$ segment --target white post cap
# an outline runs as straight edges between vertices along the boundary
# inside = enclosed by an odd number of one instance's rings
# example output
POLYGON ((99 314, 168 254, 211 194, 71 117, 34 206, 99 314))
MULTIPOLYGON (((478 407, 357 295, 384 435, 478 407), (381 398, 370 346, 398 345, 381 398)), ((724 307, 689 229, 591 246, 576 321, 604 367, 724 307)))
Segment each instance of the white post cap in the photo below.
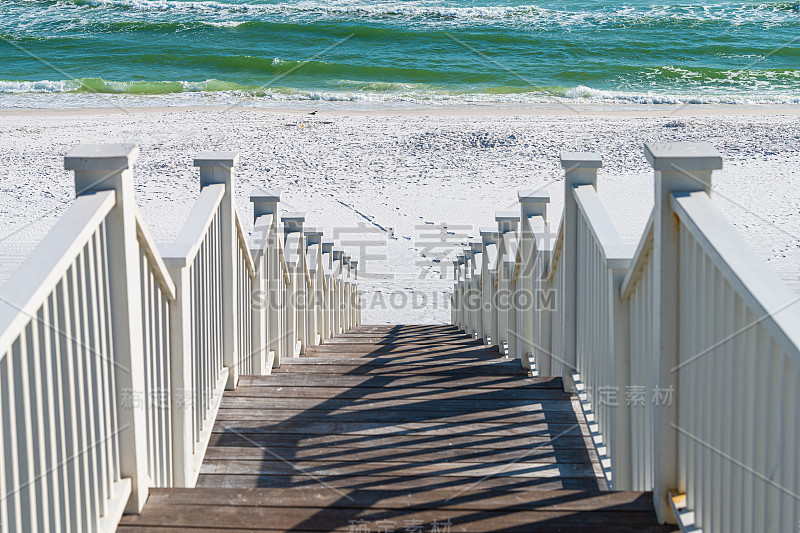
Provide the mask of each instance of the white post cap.
POLYGON ((258 202, 269 203, 275 203, 280 202, 281 191, 273 189, 252 189, 250 196, 250 201, 254 203, 258 202))
POLYGON ((305 219, 305 212, 288 212, 281 215, 281 220, 285 223, 304 223, 305 219))
POLYGON ((645 155, 655 171, 707 171, 718 170, 722 168, 722 156, 710 143, 702 142, 693 143, 683 142, 677 143, 645 143, 644 148, 645 155))
POLYGON ((194 161, 194 166, 199 167, 218 167, 233 168, 238 162, 240 153, 232 151, 209 151, 207 152, 203 152, 195 156, 194 161))
POLYGON ((602 167, 602 159, 599 154, 592 152, 562 152, 560 158, 562 168, 571 170, 574 169, 594 169, 602 167))
POLYGON ((510 223, 519 222, 520 218, 520 214, 515 211, 499 211, 495 213, 495 220, 498 222, 506 222, 510 223))
POLYGON ((527 190, 518 190, 518 198, 521 203, 550 203, 550 196, 548 192, 544 190, 536 190, 531 189, 527 190))
POLYGON ((65 169, 75 171, 119 171, 131 168, 139 153, 139 147, 135 145, 121 144, 82 144, 71 149, 65 156, 64 161, 65 169))

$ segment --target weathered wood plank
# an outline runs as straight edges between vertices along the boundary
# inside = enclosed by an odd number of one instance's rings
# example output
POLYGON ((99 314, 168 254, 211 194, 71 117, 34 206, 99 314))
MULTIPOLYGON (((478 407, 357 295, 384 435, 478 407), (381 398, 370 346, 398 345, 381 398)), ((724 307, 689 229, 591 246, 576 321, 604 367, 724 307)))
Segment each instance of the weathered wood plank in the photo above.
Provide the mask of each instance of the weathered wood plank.
MULTIPOLYGON (((392 409, 392 419, 393 423, 430 422, 457 424, 481 423, 505 425, 513 423, 540 427, 552 424, 562 424, 578 423, 572 413, 565 411, 549 413, 517 411, 510 409, 499 412, 485 412, 471 413, 467 412, 425 411, 409 409, 400 411, 392 409)), ((385 422, 387 414, 380 409, 341 409, 335 413, 322 409, 307 410, 273 409, 267 408, 259 409, 251 407, 240 408, 221 408, 217 419, 221 421, 258 420, 271 423, 278 423, 295 421, 324 422, 328 421, 345 422, 385 422)))
POLYGON ((453 436, 539 436, 588 435, 588 431, 578 423, 573 424, 555 423, 536 428, 520 427, 515 424, 496 424, 482 423, 456 424, 452 425, 435 422, 383 423, 377 422, 289 421, 272 424, 266 424, 261 421, 219 421, 215 426, 215 431, 233 431, 244 434, 260 433, 368 435, 408 435, 448 437, 453 436))
MULTIPOLYGON (((478 366, 460 365, 406 365, 399 368, 394 368, 378 365, 363 365, 357 364, 320 364, 314 365, 314 373, 320 377, 325 374, 344 375, 359 375, 405 377, 410 376, 443 376, 474 375, 481 376, 486 374, 487 369, 478 366)), ((492 369, 492 375, 527 376, 527 372, 518 365, 499 365, 492 369)), ((276 375, 281 373, 298 372, 296 365, 287 365, 273 371, 276 375)))
POLYGON ((255 524, 262 528, 293 530, 329 531, 336 527, 349 527, 352 520, 362 520, 374 523, 380 521, 399 520, 401 524, 413 521, 420 524, 449 523, 451 531, 529 531, 538 526, 551 528, 539 531, 553 531, 553 522, 557 520, 560 530, 564 526, 580 527, 594 531, 613 523, 615 532, 624 526, 637 526, 636 531, 642 531, 644 526, 655 526, 657 531, 664 531, 663 527, 657 526, 651 513, 631 511, 624 513, 609 511, 576 512, 572 511, 527 511, 487 510, 476 513, 471 510, 397 510, 350 508, 284 507, 277 513, 273 508, 253 506, 221 506, 213 508, 213 514, 208 506, 194 504, 177 506, 153 504, 143 514, 129 516, 125 523, 129 525, 155 525, 164 524, 165 520, 175 526, 191 528, 199 528, 211 526, 244 527, 255 524))
POLYGON ((358 489, 408 491, 429 490, 437 488, 451 490, 455 494, 467 492, 493 489, 512 490, 559 490, 568 489, 597 491, 599 487, 597 480, 585 477, 571 478, 566 477, 556 478, 486 477, 479 478, 462 476, 434 477, 429 476, 403 477, 374 475, 370 476, 328 476, 323 481, 308 474, 298 473, 290 476, 228 475, 204 474, 199 477, 197 486, 204 487, 239 488, 252 488, 267 487, 278 488, 315 487, 345 489, 358 489))
POLYGON ((269 387, 280 386, 317 386, 351 388, 365 386, 383 388, 408 388, 412 389, 429 388, 442 389, 446 388, 457 389, 467 389, 476 388, 487 389, 510 388, 514 389, 533 388, 554 388, 550 384, 554 382, 562 383, 560 379, 510 376, 408 376, 399 377, 381 376, 355 376, 317 375, 293 373, 284 373, 265 376, 241 376, 239 384, 240 388, 247 390, 251 387, 265 386, 269 387))
POLYGON ((533 490, 525 492, 496 490, 480 491, 456 495, 450 490, 435 489, 402 493, 385 490, 351 490, 343 493, 324 488, 268 489, 252 489, 241 491, 223 491, 207 488, 192 489, 152 489, 149 502, 160 505, 181 505, 185 504, 223 506, 308 507, 310 502, 319 507, 352 507, 356 505, 381 509, 446 509, 481 510, 490 509, 572 511, 606 511, 612 508, 620 512, 648 512, 652 510, 652 494, 645 492, 608 492, 569 490, 557 491, 533 490))
MULTIPOLYGON (((418 401, 423 400, 439 404, 438 400, 519 400, 521 404, 545 401, 537 398, 538 387, 512 389, 511 388, 491 389, 476 387, 470 389, 434 388, 406 389, 402 388, 358 387, 294 386, 274 386, 270 387, 241 387, 235 390, 226 391, 224 399, 241 397, 254 398, 288 398, 349 399, 358 400, 367 398, 371 401, 400 400, 418 401)), ((561 393, 564 399, 576 403, 578 398, 561 393)), ((563 400, 552 400, 559 403, 563 400)))
POLYGON ((591 463, 591 458, 584 448, 563 449, 549 445, 510 449, 470 448, 433 447, 392 449, 387 447, 375 449, 356 446, 335 446, 315 447, 293 446, 286 442, 286 447, 268 446, 268 452, 260 444, 241 439, 222 446, 218 441, 211 446, 206 455, 206 460, 240 459, 255 460, 263 458, 269 460, 275 459, 317 461, 356 462, 378 461, 403 463, 412 462, 448 462, 453 461, 465 463, 499 463, 524 460, 539 463, 591 463))
POLYGON ((491 413, 509 409, 516 413, 529 412, 546 412, 550 409, 561 411, 571 411, 574 403, 569 397, 562 394, 552 396, 547 392, 525 400, 485 400, 480 397, 466 397, 436 400, 416 399, 407 400, 401 399, 375 399, 368 395, 355 399, 325 398, 304 398, 288 399, 284 397, 270 398, 243 395, 224 397, 221 408, 252 408, 257 410, 268 409, 294 409, 298 410, 321 409, 329 411, 340 410, 380 411, 385 413, 390 408, 392 413, 408 410, 416 411, 423 409, 456 414, 462 412, 477 413, 491 413))
POLYGON ((536 436, 504 436, 488 435, 477 437, 473 435, 464 436, 448 435, 445 439, 437 435, 350 435, 310 434, 296 433, 289 436, 278 433, 241 433, 222 430, 218 426, 212 434, 210 446, 240 446, 244 445, 263 446, 272 449, 279 447, 289 447, 297 449, 339 446, 358 447, 379 450, 385 448, 408 450, 438 448, 445 446, 454 449, 506 449, 519 448, 527 450, 534 447, 538 448, 550 445, 556 446, 559 451, 574 449, 581 450, 587 453, 592 444, 591 438, 587 436, 574 436, 566 435, 560 436, 554 441, 550 435, 536 436))
POLYGON ((290 462, 260 458, 256 460, 245 460, 229 459, 223 460, 205 459, 201 468, 201 474, 226 474, 230 475, 245 474, 287 475, 294 473, 310 473, 319 478, 330 476, 349 476, 390 475, 397 477, 436 476, 437 477, 462 476, 481 477, 485 476, 500 477, 524 477, 543 478, 580 477, 595 478, 603 474, 599 466, 595 468, 591 463, 532 463, 521 461, 501 464, 448 462, 444 463, 428 463, 410 462, 405 464, 377 461, 367 463, 337 462, 332 463, 295 460, 290 462))

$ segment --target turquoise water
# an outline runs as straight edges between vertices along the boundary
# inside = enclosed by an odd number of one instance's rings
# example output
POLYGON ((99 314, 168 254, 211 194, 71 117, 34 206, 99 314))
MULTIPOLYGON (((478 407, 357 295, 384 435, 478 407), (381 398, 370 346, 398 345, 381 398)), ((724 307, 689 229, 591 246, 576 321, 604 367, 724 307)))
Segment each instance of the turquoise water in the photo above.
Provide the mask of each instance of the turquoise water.
POLYGON ((234 95, 257 101, 292 100, 443 102, 538 102, 562 99, 643 103, 800 103, 800 6, 799 2, 717 1, 676 2, 574 0, 530 2, 415 0, 213 0, 7 0, 0 3, 0 106, 54 102, 68 98, 70 102, 88 101, 100 94, 122 94, 152 102, 177 97, 187 101, 234 95))

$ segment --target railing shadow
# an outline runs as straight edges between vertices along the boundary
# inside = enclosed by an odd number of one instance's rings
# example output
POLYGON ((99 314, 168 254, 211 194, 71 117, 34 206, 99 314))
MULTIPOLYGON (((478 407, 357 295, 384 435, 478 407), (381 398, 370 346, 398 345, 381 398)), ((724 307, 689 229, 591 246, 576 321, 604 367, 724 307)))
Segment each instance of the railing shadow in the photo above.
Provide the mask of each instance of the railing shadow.
MULTIPOLYGON (((348 527, 352 520, 398 520, 410 514, 408 509, 386 509, 385 503, 401 494, 453 524, 463 525, 496 518, 501 514, 535 510, 598 497, 602 488, 598 481, 584 435, 570 399, 559 387, 531 389, 520 366, 517 374, 491 376, 492 367, 508 368, 514 362, 491 361, 488 350, 481 354, 488 363, 481 371, 454 373, 452 360, 476 361, 479 357, 447 347, 431 349, 421 342, 416 348, 424 347, 426 365, 423 374, 405 374, 400 364, 395 374, 383 371, 395 365, 375 366, 373 356, 391 358, 412 348, 385 352, 385 345, 379 344, 362 359, 351 355, 354 367, 339 375, 363 379, 356 387, 345 388, 325 398, 326 377, 333 374, 313 374, 313 370, 300 374, 295 364, 279 375, 304 375, 314 381, 305 394, 321 397, 290 398, 284 390, 270 390, 269 378, 263 378, 264 387, 241 398, 260 398, 240 409, 222 405, 217 426, 222 430, 212 438, 208 459, 215 467, 204 469, 197 486, 225 486, 288 489, 314 489, 339 495, 295 527, 317 527, 324 522, 326 528, 348 527), (570 490, 528 500, 523 493, 533 490, 570 490), (506 499, 508 503, 496 504, 491 511, 479 509, 481 502, 506 499), (269 407, 290 405, 292 399, 303 407, 289 409, 269 407), (416 375, 414 388, 402 382, 416 375), (468 388, 479 382, 485 389, 468 388)), ((379 337, 401 333, 401 327, 379 337)), ((334 353, 319 356, 335 357, 334 353)))

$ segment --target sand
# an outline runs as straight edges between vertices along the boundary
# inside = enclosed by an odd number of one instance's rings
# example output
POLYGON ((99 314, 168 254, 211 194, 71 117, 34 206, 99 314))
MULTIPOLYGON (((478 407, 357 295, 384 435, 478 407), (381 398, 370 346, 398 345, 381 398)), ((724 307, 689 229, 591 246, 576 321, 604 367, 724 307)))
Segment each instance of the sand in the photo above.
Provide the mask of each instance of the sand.
POLYGON ((364 295, 364 323, 420 323, 449 321, 448 293, 452 285, 452 255, 479 227, 494 225, 494 211, 518 209, 517 189, 546 187, 552 198, 549 215, 555 231, 563 204, 563 181, 558 156, 561 151, 598 151, 605 162, 599 176, 599 193, 625 242, 636 243, 652 206, 652 172, 641 153, 644 141, 708 141, 724 155, 725 168, 714 175, 713 200, 759 256, 795 289, 800 288, 800 107, 608 106, 563 107, 553 105, 523 108, 492 106, 364 109, 330 108, 309 116, 309 107, 286 109, 165 108, 34 110, 0 110, 0 283, 4 282, 65 210, 75 194, 71 174, 63 170, 63 154, 78 143, 135 142, 142 148, 135 170, 137 202, 158 241, 174 240, 198 193, 198 173, 191 165, 193 154, 210 148, 241 151, 235 197, 248 230, 253 222, 248 196, 253 188, 277 188, 283 191, 281 206, 284 211, 305 211, 308 225, 322 228, 360 259, 360 282, 364 295))

